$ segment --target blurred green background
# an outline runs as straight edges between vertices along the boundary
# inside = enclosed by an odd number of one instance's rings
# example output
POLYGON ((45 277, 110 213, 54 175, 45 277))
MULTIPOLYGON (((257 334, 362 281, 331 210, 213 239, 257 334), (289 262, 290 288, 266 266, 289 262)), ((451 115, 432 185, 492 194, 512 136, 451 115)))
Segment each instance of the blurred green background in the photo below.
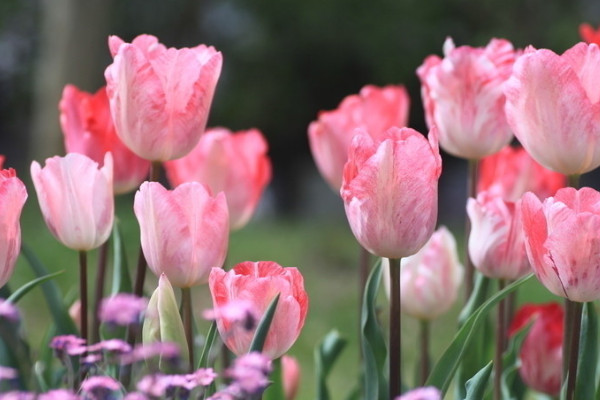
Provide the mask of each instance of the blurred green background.
MULTIPOLYGON (((181 47, 205 43, 214 46, 224 54, 224 65, 208 125, 235 129, 259 128, 267 137, 274 166, 273 180, 253 222, 231 238, 228 266, 244 260, 269 260, 300 268, 305 277, 311 305, 304 331, 291 353, 300 359, 304 373, 299 399, 314 399, 313 346, 332 328, 337 328, 350 343, 332 376, 333 399, 342 399, 351 390, 358 375, 358 296, 357 269, 358 249, 347 226, 341 201, 322 181, 310 157, 306 135, 307 127, 320 110, 334 109, 345 95, 358 92, 363 85, 405 84, 412 98, 410 125, 422 132, 426 131, 415 70, 430 53, 440 54, 445 37, 451 36, 457 45, 483 46, 493 37, 509 38, 519 49, 531 44, 561 52, 579 40, 577 30, 580 22, 600 23, 600 3, 590 0, 376 0, 372 1, 342 0, 0 0, 0 153, 8 156, 4 166, 15 167, 20 177, 28 183, 29 197, 23 217, 23 239, 52 270, 68 270, 58 281, 66 294, 72 289, 77 275, 77 255, 56 243, 43 224, 28 173, 30 162, 63 153, 57 106, 64 84, 72 83, 87 91, 95 91, 104 84, 104 70, 111 61, 106 43, 108 35, 117 35, 127 41, 142 33, 155 34, 166 46, 181 47)), ((440 223, 449 226, 462 242, 466 183, 464 162, 444 154, 444 169, 440 183, 440 223)), ((124 226, 131 266, 135 264, 139 241, 130 195, 119 199, 117 214, 124 226)), ((27 317, 25 328, 33 337, 40 338, 49 319, 39 291, 23 301, 27 317)), ((456 309, 433 325, 433 353, 439 355, 454 333, 456 309)), ((413 364, 417 325, 408 319, 403 325, 406 364, 413 364)), ((28 268, 21 259, 11 284, 14 288, 32 278, 28 268)), ((527 291, 537 302, 551 298, 536 282, 527 291)), ((206 288, 196 289, 197 311, 209 306, 206 288)), ((584 183, 593 185, 593 178, 584 178, 584 183)), ((151 290, 153 283, 150 279, 146 289, 151 290)))

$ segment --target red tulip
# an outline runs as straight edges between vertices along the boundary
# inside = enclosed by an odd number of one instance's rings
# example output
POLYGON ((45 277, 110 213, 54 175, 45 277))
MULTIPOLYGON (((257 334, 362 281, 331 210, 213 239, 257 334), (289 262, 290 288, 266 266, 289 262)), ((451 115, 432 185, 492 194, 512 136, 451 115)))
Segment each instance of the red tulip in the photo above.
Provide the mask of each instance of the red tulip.
POLYGON ((212 267, 222 267, 227 252, 229 233, 229 219, 225 197, 222 192, 213 197, 205 186, 196 182, 185 183, 170 192, 157 182, 144 182, 136 194, 134 202, 134 211, 140 226, 141 246, 149 267, 158 278, 163 272, 174 286, 184 288, 206 283, 212 267))
POLYGON ((590 43, 595 43, 600 46, 600 29, 594 29, 590 24, 586 23, 582 23, 579 27, 579 35, 585 42, 590 43))
POLYGON ((438 127, 440 145, 446 152, 459 157, 470 159, 478 159, 496 152, 509 143, 513 135, 507 123, 504 111, 505 98, 502 87, 509 77, 515 58, 515 52, 511 43, 502 39, 492 39, 485 48, 475 48, 467 46, 456 47, 449 37, 444 44, 444 59, 434 55, 429 56, 417 70, 422 86, 422 93, 427 123, 430 128, 434 126, 438 127))
POLYGON ((5 285, 12 275, 17 258, 20 252, 21 242, 21 238, 20 217, 22 209, 27 198, 27 193, 24 183, 16 176, 15 169, 10 169, 0 170, 0 205, 2 212, 0 215, 0 261, 0 287, 5 285))
POLYGON ((78 153, 86 155, 94 161, 102 165, 105 153, 111 151, 113 159, 114 174, 113 181, 115 194, 125 193, 136 189, 149 174, 150 162, 137 156, 123 144, 116 134, 110 113, 108 98, 104 87, 100 89, 94 94, 81 91, 73 85, 66 85, 63 91, 61 100, 59 104, 60 116, 60 121, 65 141, 65 146, 67 153, 78 153))
POLYGON ((441 171, 441 162, 435 130, 430 131, 429 141, 420 133, 409 128, 392 128, 385 133, 382 142, 376 142, 366 133, 359 134, 354 138, 345 167, 341 194, 350 226, 356 238, 363 247, 375 255, 390 258, 400 258, 415 254, 427 241, 432 235, 437 219, 438 181, 441 171))
POLYGON ((533 323, 522 345, 520 352, 521 364, 519 370, 520 375, 526 385, 536 390, 556 397, 560 392, 562 368, 562 345, 564 320, 562 307, 557 303, 548 303, 539 305, 529 304, 525 305, 517 312, 510 326, 509 335, 513 335, 519 330, 523 328, 533 320, 533 323))
POLYGON ((56 239, 69 248, 82 251, 97 248, 107 240, 111 232, 114 218, 114 206, 112 172, 112 158, 110 153, 105 154, 103 167, 99 168, 98 164, 86 156, 78 153, 70 153, 63 157, 57 156, 47 159, 43 169, 35 160, 31 165, 31 174, 43 216, 49 229, 56 239))
POLYGON ((312 122, 308 128, 309 143, 314 160, 321 174, 332 188, 338 193, 342 182, 343 169, 348 157, 348 150, 357 127, 365 130, 378 141, 390 127, 396 127, 400 128, 407 126, 410 99, 406 90, 403 86, 388 86, 380 88, 372 85, 364 86, 358 95, 350 95, 343 99, 338 108, 332 111, 324 111, 319 114, 318 120, 312 122))
POLYGON ((547 49, 536 50, 532 47, 527 48, 524 54, 516 61, 511 78, 506 82, 506 113, 509 124, 522 145, 537 162, 549 169, 567 175, 581 174, 597 168, 600 164, 600 76, 597 72, 600 68, 600 48, 595 44, 578 43, 560 56, 547 49))
POLYGON ((228 205, 231 229, 238 229, 244 226, 251 217, 260 199, 262 193, 271 178, 271 162, 267 155, 267 142, 259 131, 255 129, 233 133, 225 128, 216 128, 207 130, 191 153, 184 157, 164 164, 170 184, 174 187, 186 182, 196 181, 207 185, 213 193, 224 192, 228 205))
MULTIPOLYGON (((238 264, 231 270, 227 272, 219 268, 212 268, 209 279, 209 285, 215 309, 219 309, 229 302, 241 300, 252 304, 257 315, 261 319, 267 308, 276 295, 281 294, 263 349, 263 353, 272 359, 278 358, 288 351, 299 335, 304 324, 308 308, 308 295, 304 289, 303 278, 299 271, 295 268, 284 268, 274 262, 262 261, 260 262, 245 262, 238 264)), ((238 356, 247 353, 254 335, 255 327, 251 329, 236 322, 232 322, 223 314, 217 314, 217 325, 222 339, 229 349, 238 356)))
POLYGON ((117 133, 123 142, 137 155, 150 161, 164 161, 179 158, 187 154, 194 148, 205 128, 212 99, 221 70, 222 55, 213 48, 202 45, 184 49, 166 48, 152 35, 140 35, 129 44, 114 36, 109 37, 109 46, 114 59, 112 64, 107 67, 105 75, 110 106, 117 133))

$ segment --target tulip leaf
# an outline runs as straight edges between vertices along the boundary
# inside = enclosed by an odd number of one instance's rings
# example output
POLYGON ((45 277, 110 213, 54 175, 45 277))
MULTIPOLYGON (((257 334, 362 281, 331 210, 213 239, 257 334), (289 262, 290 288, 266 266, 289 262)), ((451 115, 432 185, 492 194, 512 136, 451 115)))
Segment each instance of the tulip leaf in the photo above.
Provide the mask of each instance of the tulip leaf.
POLYGON ((467 381, 465 386, 466 390, 466 396, 463 400, 480 400, 484 398, 485 393, 487 386, 488 381, 492 371, 493 363, 491 360, 487 365, 478 372, 470 379, 467 381))
POLYGON ((315 373, 317 381, 317 391, 316 400, 330 400, 330 396, 327 387, 326 381, 329 374, 332 369, 335 362, 348 342, 341 337, 337 330, 332 330, 322 340, 315 349, 314 355, 315 359, 315 373))
POLYGON ((217 325, 216 321, 213 321, 210 326, 206 338, 202 352, 200 358, 198 365, 198 369, 203 368, 208 368, 208 362, 211 349, 217 334, 217 325))
POLYGON ((262 352, 264 344, 276 310, 280 295, 279 292, 271 302, 267 308, 265 313, 261 319, 258 324, 248 352, 262 352))
POLYGON ((492 296, 476 310, 465 322, 456 334, 453 340, 434 367, 426 383, 427 386, 434 386, 439 388, 444 396, 448 389, 455 373, 465 354, 467 348, 471 345, 478 327, 485 323, 486 318, 490 311, 497 303, 519 287, 533 277, 533 273, 514 282, 492 296))
POLYGON ((132 293, 132 284, 128 269, 126 252, 122 242, 122 238, 120 228, 117 220, 115 220, 112 233, 113 255, 113 270, 111 294, 114 295, 120 293, 132 293))
POLYGON ((34 288, 40 284, 49 280, 64 273, 66 271, 62 270, 57 272, 40 277, 30 281, 22 286, 10 295, 11 296, 6 299, 13 304, 17 302, 25 295, 34 288))
POLYGON ((272 361, 273 370, 270 376, 271 385, 267 387, 262 396, 262 400, 281 400, 285 399, 283 384, 282 362, 281 357, 272 361))
MULTIPOLYGON (((41 287, 45 297, 50 313, 57 328, 56 335, 68 334, 79 334, 75 324, 69 315, 68 310, 63 302, 63 297, 57 285, 51 280, 41 283, 41 287)), ((49 274, 46 268, 28 246, 22 245, 22 253, 28 262, 34 273, 38 277, 48 276, 49 274)))
POLYGON ((383 333, 377 319, 376 301, 382 274, 382 265, 380 259, 372 269, 366 284, 362 305, 361 322, 361 343, 364 360, 363 364, 364 368, 364 388, 365 392, 363 398, 373 400, 388 400, 388 384, 385 370, 387 355, 385 340, 383 333))
POLYGON ((461 311, 458 318, 459 326, 462 326, 467 319, 483 304, 488 297, 488 290, 491 279, 487 277, 482 274, 477 272, 475 276, 475 281, 473 290, 467 302, 461 311))
POLYGON ((581 324, 580 343, 578 361, 577 377, 574 398, 579 399, 590 399, 594 398, 596 382, 596 371, 598 359, 598 324, 596 310, 593 302, 586 302, 583 307, 581 324))
POLYGON ((531 323, 524 325, 524 326, 512 336, 508 343, 508 347, 503 356, 503 371, 501 379, 501 391, 503 400, 519 400, 523 398, 525 390, 526 389, 518 373, 519 365, 519 359, 518 355, 522 344, 528 333, 531 326, 531 323))

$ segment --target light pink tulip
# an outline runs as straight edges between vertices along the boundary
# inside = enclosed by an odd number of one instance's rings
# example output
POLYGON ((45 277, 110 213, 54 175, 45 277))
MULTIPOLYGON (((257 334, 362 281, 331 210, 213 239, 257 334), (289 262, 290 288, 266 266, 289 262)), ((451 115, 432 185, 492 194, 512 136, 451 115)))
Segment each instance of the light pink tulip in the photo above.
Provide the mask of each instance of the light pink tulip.
MULTIPOLYGON (((209 279, 209 285, 213 301, 214 308, 218 308, 232 301, 241 300, 252 302, 256 313, 261 319, 267 308, 276 295, 280 294, 278 305, 263 348, 263 353, 272 359, 278 358, 288 351, 298 337, 304 324, 308 309, 308 295, 304 289, 303 278, 299 271, 295 268, 284 268, 274 262, 266 261, 259 262, 244 262, 237 265, 231 270, 227 272, 219 268, 212 268, 209 279)), ((217 318, 217 325, 222 339, 229 349, 238 356, 248 352, 256 328, 248 330, 235 321, 230 321, 221 314, 217 318)))
POLYGON ((508 201, 517 202, 525 192, 532 191, 541 199, 552 196, 559 189, 566 186, 566 176, 547 169, 538 163, 521 147, 506 146, 499 152, 482 159, 479 166, 478 192, 490 191, 508 201))
POLYGON ((429 140, 418 132, 409 128, 392 128, 385 133, 382 142, 376 142, 365 132, 355 136, 349 151, 348 161, 345 166, 341 193, 349 223, 354 235, 362 246, 375 255, 390 258, 400 258, 414 254, 425 244, 432 234, 437 221, 438 181, 441 171, 441 162, 435 130, 430 131, 429 140))
POLYGON ((90 250, 98 247, 106 241, 111 233, 114 216, 113 181, 113 166, 111 154, 106 152, 103 167, 99 168, 98 164, 86 156, 78 153, 70 153, 63 157, 57 156, 47 159, 43 170, 35 160, 31 165, 31 174, 43 216, 49 229, 56 239, 69 248, 82 251, 90 250))
POLYGON ((336 110, 320 112, 317 120, 310 124, 308 130, 309 143, 314 160, 321 174, 333 189, 338 193, 342 182, 343 168, 347 160, 348 149, 357 128, 365 129, 375 140, 379 140, 389 128, 396 127, 401 128, 407 126, 410 99, 404 86, 386 86, 381 88, 371 85, 364 86, 358 95, 352 95, 345 97, 336 110))
POLYGON ((488 277, 509 280, 515 280, 531 272, 529 261, 525 249, 525 239, 522 228, 520 203, 506 201, 502 197, 491 192, 484 191, 479 194, 476 199, 470 198, 467 203, 467 211, 471 224, 471 229, 468 241, 468 248, 470 257, 475 267, 484 275, 488 277))
POLYGON ((582 174, 600 166, 600 76, 597 72, 600 68, 600 50, 596 44, 579 43, 560 55, 546 49, 536 50, 530 46, 515 64, 513 73, 506 85, 506 114, 510 125, 520 142, 534 159, 547 168, 568 175, 582 174))
POLYGON ((285 396, 285 400, 295 400, 299 386, 301 373, 300 366, 296 358, 287 355, 283 355, 281 359, 282 367, 282 380, 284 391, 285 396))
POLYGON ((108 98, 104 86, 94 94, 81 91, 74 85, 66 85, 63 91, 61 100, 59 104, 60 118, 67 153, 78 153, 86 155, 96 162, 102 165, 105 153, 110 151, 113 158, 113 182, 115 194, 126 193, 138 188, 142 181, 146 179, 149 173, 150 163, 136 155, 123 144, 116 134, 110 113, 108 98))
POLYGON ((0 170, 0 207, 2 211, 0 215, 0 287, 5 285, 12 275, 17 258, 20 252, 21 242, 21 238, 20 217, 22 209, 27 198, 27 193, 24 183, 16 176, 15 169, 10 169, 0 170))
POLYGON ((141 157, 153 161, 164 161, 179 158, 187 154, 194 148, 205 128, 211 103, 222 66, 222 55, 212 47, 201 45, 191 48, 166 48, 152 35, 139 35, 130 44, 113 35, 109 39, 109 46, 114 59, 112 64, 107 67, 105 75, 110 106, 117 133, 123 142, 135 153, 141 157))
POLYGON ((260 131, 253 129, 234 133, 224 128, 215 128, 207 130, 191 153, 184 157, 164 164, 169 182, 175 187, 185 182, 197 181, 208 186, 213 193, 224 192, 228 203, 231 229, 238 229, 244 226, 250 219, 260 199, 262 193, 271 178, 271 162, 267 155, 267 143, 260 131))
POLYGON ((438 127, 440 145, 445 151, 455 156, 470 159, 478 159, 496 152, 509 143, 513 135, 507 123, 504 111, 505 98, 502 87, 509 77, 515 58, 515 53, 511 43, 502 39, 492 39, 485 48, 475 48, 467 46, 456 47, 449 37, 444 44, 444 59, 434 55, 428 57, 417 70, 422 86, 422 93, 427 123, 430 128, 434 126, 438 127))
POLYGON ((158 278, 163 272, 174 286, 184 288, 206 283, 212 267, 222 267, 227 252, 229 229, 229 218, 224 194, 220 193, 213 197, 205 186, 197 182, 185 183, 170 192, 157 182, 144 182, 136 194, 134 202, 134 211, 140 226, 141 246, 149 267, 158 278))
POLYGON ((586 302, 600 299, 600 274, 598 270, 600 263, 600 192, 590 188, 583 188, 579 190, 572 188, 563 188, 558 191, 555 196, 545 199, 543 203, 532 193, 526 193, 522 200, 522 214, 527 253, 533 269, 537 277, 544 286, 554 294, 579 302, 586 302))

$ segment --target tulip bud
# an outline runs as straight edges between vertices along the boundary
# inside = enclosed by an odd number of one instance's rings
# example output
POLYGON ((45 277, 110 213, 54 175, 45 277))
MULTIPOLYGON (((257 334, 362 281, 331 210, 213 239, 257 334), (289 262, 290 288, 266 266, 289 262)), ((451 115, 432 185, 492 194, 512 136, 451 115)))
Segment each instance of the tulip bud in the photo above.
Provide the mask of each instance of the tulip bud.
POLYGON ((296 396, 299 387, 300 379, 300 366, 296 358, 287 355, 283 355, 281 359, 282 369, 282 380, 285 396, 285 400, 294 400, 296 396))
POLYGON ((20 217, 22 209, 27 198, 27 192, 24 184, 16 175, 14 169, 7 169, 5 170, 0 170, 0 203, 2 210, 0 217, 0 261, 0 287, 4 286, 8 281, 12 275, 17 258, 20 252, 21 242, 21 238, 20 217))

